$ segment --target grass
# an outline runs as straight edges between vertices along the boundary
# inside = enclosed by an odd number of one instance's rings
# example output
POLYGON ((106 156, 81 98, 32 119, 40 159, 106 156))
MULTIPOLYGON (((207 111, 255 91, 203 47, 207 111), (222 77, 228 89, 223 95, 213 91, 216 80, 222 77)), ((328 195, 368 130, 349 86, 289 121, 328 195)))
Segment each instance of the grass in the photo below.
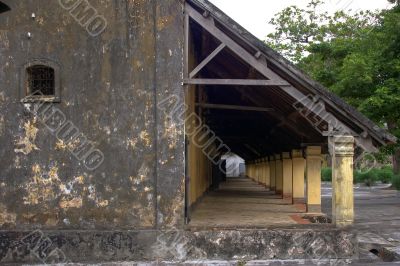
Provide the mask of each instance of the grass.
MULTIPOLYGON (((381 183, 387 184, 391 183, 400 190, 400 176, 395 176, 391 168, 392 167, 383 167, 379 169, 372 169, 368 171, 363 172, 356 170, 354 172, 354 183, 363 183, 368 186, 372 186, 378 182, 383 182, 381 183)), ((327 182, 332 182, 332 168, 322 168, 321 175, 322 181, 327 182)))

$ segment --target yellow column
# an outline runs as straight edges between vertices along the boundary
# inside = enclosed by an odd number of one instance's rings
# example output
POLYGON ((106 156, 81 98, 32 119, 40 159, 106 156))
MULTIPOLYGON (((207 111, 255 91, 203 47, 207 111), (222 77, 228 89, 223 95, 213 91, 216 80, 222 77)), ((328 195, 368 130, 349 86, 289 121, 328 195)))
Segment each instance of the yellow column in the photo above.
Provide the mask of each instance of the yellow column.
POLYGON ((282 161, 281 156, 280 154, 276 154, 275 157, 275 161, 276 169, 275 167, 276 175, 276 192, 278 195, 282 195, 283 191, 283 176, 282 161))
POLYGON ((335 136, 329 138, 330 150, 332 154, 332 183, 333 187, 332 208, 332 212, 333 222, 336 226, 340 227, 352 225, 354 222, 354 212, 353 177, 353 167, 354 145, 354 137, 350 136, 335 136))
POLYGON ((284 200, 289 202, 292 203, 293 199, 293 194, 292 196, 293 190, 293 169, 291 157, 289 152, 285 152, 283 153, 282 154, 282 166, 283 186, 283 196, 284 200))
POLYGON ((258 159, 256 162, 256 174, 255 179, 256 177, 256 181, 257 183, 259 179, 260 181, 260 176, 259 178, 260 172, 260 165, 258 159))
POLYGON ((258 162, 256 159, 254 166, 254 179, 257 183, 258 175, 258 162))
POLYGON ((268 160, 268 156, 266 159, 265 157, 265 164, 264 162, 265 170, 265 180, 264 184, 267 189, 270 189, 271 184, 270 171, 270 165, 268 160))
POLYGON ((321 155, 321 146, 310 146, 306 148, 306 165, 307 187, 307 213, 321 213, 321 164, 322 160, 321 155))
POLYGON ((260 162, 260 179, 259 183, 262 185, 266 184, 265 183, 265 170, 264 163, 265 165, 264 159, 261 159, 260 162))
POLYGON ((275 172, 276 167, 275 160, 274 156, 269 156, 270 172, 270 181, 271 179, 270 186, 270 190, 272 191, 276 191, 276 170, 275 172))
POLYGON ((303 154, 301 150, 294 150, 292 151, 293 173, 293 202, 296 204, 304 204, 305 202, 304 196, 305 182, 305 159, 303 158, 303 154))
POLYGON ((251 178, 251 170, 252 164, 250 163, 248 164, 247 177, 250 178, 251 178))

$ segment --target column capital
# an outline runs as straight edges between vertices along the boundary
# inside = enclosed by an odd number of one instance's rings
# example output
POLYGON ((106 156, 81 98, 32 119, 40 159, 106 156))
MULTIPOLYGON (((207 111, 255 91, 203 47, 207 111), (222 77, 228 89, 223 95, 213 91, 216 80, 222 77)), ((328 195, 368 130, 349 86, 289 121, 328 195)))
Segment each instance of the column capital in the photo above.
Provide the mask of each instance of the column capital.
POLYGON ((305 150, 306 159, 317 159, 322 160, 322 150, 321 146, 307 146, 305 150))
POLYGON ((303 158, 303 154, 302 150, 292 150, 291 154, 292 156, 292 158, 303 158))
POLYGON ((354 146, 355 140, 353 136, 333 136, 329 138, 330 146, 330 151, 335 154, 334 155, 334 156, 345 157, 353 157, 354 155, 354 146))
POLYGON ((291 156, 290 152, 283 152, 282 155, 282 159, 291 159, 291 156))
POLYGON ((281 160, 282 158, 281 159, 281 154, 276 154, 274 156, 276 161, 277 160, 281 160))

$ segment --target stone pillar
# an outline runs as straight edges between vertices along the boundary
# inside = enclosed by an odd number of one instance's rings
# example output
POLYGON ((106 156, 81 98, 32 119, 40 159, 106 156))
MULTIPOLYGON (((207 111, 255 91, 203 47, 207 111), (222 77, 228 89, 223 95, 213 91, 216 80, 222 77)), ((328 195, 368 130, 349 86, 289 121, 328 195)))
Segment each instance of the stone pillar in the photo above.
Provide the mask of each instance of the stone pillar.
POLYGON ((332 158, 332 184, 333 188, 332 207, 332 214, 333 222, 336 226, 341 227, 352 225, 354 222, 354 212, 353 177, 353 168, 354 146, 354 137, 350 136, 334 136, 329 138, 329 145, 332 158))
POLYGON ((282 153, 282 166, 283 186, 283 199, 291 204, 293 200, 293 171, 292 160, 289 152, 286 152, 282 153))
POLYGON ((282 161, 281 156, 280 154, 276 154, 275 157, 275 161, 276 169, 275 167, 276 177, 276 192, 278 195, 282 195, 283 191, 283 176, 282 161))
POLYGON ((304 204, 305 202, 305 191, 304 193, 305 187, 305 159, 303 158, 303 154, 301 150, 294 150, 292 151, 293 173, 293 203, 298 204, 304 204))
POLYGON ((268 158, 269 157, 265 158, 265 187, 268 189, 270 189, 271 184, 270 169, 270 164, 268 158))
POLYGON ((306 148, 306 165, 307 187, 307 213, 321 213, 321 164, 322 160, 321 155, 321 146, 310 146, 306 148))
POLYGON ((256 173, 255 180, 258 184, 259 183, 260 177, 260 163, 258 159, 256 162, 256 173))
POLYGON ((276 191, 276 167, 275 160, 274 156, 269 156, 270 172, 270 190, 272 191, 276 191))
POLYGON ((249 176, 247 176, 251 179, 253 175, 253 162, 251 162, 249 166, 249 176))
POLYGON ((265 161, 263 157, 261 160, 260 167, 261 171, 260 182, 261 185, 265 185, 265 161))

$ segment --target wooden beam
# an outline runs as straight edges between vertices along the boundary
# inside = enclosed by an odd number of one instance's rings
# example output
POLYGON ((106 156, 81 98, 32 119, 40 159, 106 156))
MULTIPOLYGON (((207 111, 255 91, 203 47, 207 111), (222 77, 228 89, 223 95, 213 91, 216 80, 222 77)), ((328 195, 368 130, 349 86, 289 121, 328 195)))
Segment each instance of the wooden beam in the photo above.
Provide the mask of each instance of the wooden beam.
POLYGON ((196 106, 201 107, 207 109, 219 109, 228 110, 247 111, 267 112, 272 112, 275 110, 272 108, 257 107, 251 106, 244 106, 232 105, 214 104, 200 103, 196 103, 196 106))
POLYGON ((290 86, 290 84, 284 81, 265 80, 243 79, 188 79, 184 80, 185 85, 186 84, 205 85, 216 85, 229 86, 233 85, 240 86, 290 86))
POLYGON ((191 79, 197 75, 209 62, 223 50, 226 46, 224 43, 222 43, 206 58, 190 73, 189 78, 191 79))
POLYGON ((200 14, 194 8, 189 5, 185 5, 186 12, 188 13, 191 18, 197 22, 205 29, 211 34, 223 43, 224 43, 243 60, 251 65, 262 74, 267 78, 271 78, 276 75, 267 67, 266 61, 259 60, 253 55, 248 52, 229 37, 223 32, 215 26, 213 18, 209 17, 210 18, 205 18, 200 14))

